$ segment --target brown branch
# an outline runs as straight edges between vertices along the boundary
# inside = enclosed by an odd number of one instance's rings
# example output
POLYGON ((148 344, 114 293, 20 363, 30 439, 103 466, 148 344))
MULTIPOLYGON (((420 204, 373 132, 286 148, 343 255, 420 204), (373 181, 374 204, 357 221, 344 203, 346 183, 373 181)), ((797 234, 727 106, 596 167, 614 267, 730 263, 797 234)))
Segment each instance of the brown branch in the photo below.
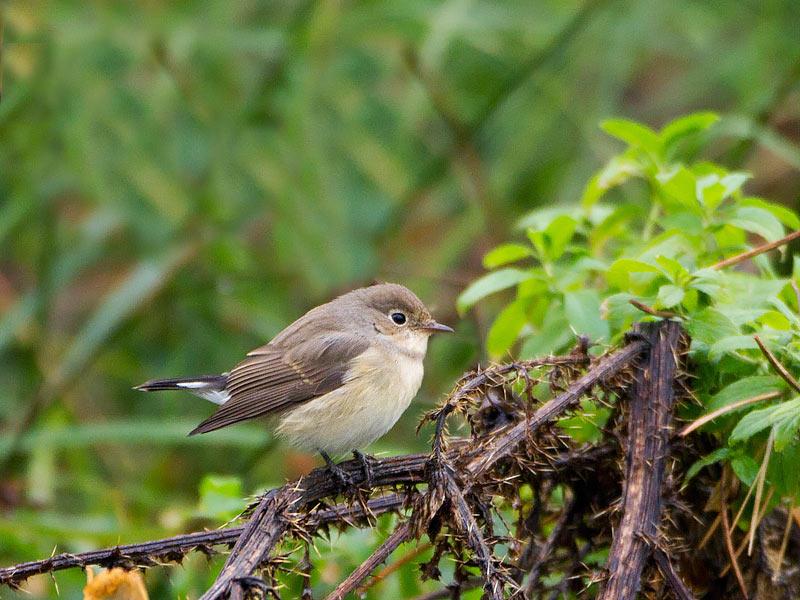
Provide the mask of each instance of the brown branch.
POLYGON ((483 581, 484 597, 493 600, 503 600, 503 585, 494 566, 494 561, 492 551, 486 541, 467 501, 452 475, 448 473, 445 482, 447 496, 453 508, 453 515, 456 526, 462 535, 466 537, 469 546, 474 552, 478 562, 483 581))
POLYGON ((731 533, 730 523, 728 515, 728 509, 727 504, 722 507, 721 514, 721 527, 728 556, 736 577, 736 579, 745 600, 748 598, 747 588, 737 559, 737 553, 734 548, 731 533))
POLYGON ((709 422, 722 415, 746 406, 764 401, 780 397, 782 393, 778 391, 774 391, 758 395, 754 397, 740 400, 715 410, 697 419, 682 429, 678 435, 684 437, 709 422))
MULTIPOLYGON (((263 500, 255 510, 246 531, 242 534, 212 588, 202 596, 201 600, 225 598, 236 579, 249 576, 259 563, 264 561, 287 528, 289 521, 285 513, 290 509, 299 510, 304 505, 338 492, 337 483, 324 469, 318 469, 309 476, 279 490, 274 498, 263 500)), ((619 351, 604 358, 585 375, 572 384, 567 391, 546 403, 526 419, 504 432, 499 432, 487 442, 480 445, 478 454, 463 469, 472 481, 514 450, 519 443, 543 424, 553 419, 575 403, 595 385, 619 373, 648 346, 648 342, 637 338, 619 351)), ((376 486, 403 483, 421 483, 422 469, 414 473, 407 470, 391 472, 373 468, 372 484, 376 486), (401 475, 408 475, 407 480, 402 480, 401 475)), ((354 485, 365 484, 363 471, 358 461, 349 461, 339 466, 345 469, 354 485)), ((468 393, 489 382, 487 373, 482 373, 462 384, 457 393, 468 393)), ((517 370, 518 365, 509 365, 494 372, 505 373, 517 370)), ((574 363, 582 357, 561 357, 565 361, 570 360, 574 363)))
POLYGON ((563 508, 556 523, 544 543, 540 548, 534 561, 533 554, 535 547, 534 542, 534 538, 531 539, 525 553, 520 561, 520 567, 529 569, 528 580, 525 587, 527 597, 532 598, 539 581, 542 566, 551 554, 556 546, 573 517, 577 503, 576 498, 572 497, 563 508))
POLYGON ((695 596, 678 575, 668 555, 659 547, 654 550, 654 559, 662 574, 678 600, 695 600, 695 596))
POLYGON ((709 268, 716 270, 722 269, 734 265, 738 264, 756 256, 772 250, 789 243, 800 237, 800 230, 793 232, 778 240, 764 244, 750 250, 728 258, 711 265, 709 268))
MULTIPOLYGON (((252 583, 242 581, 267 560, 276 544, 289 532, 302 535, 315 526, 314 516, 305 515, 322 498, 337 495, 339 484, 326 469, 317 469, 304 478, 267 493, 252 513, 250 521, 243 527, 213 532, 205 532, 158 541, 75 555, 63 555, 0 570, 0 583, 13 585, 34 574, 90 564, 136 566, 154 564, 153 558, 166 559, 196 549, 237 541, 214 585, 202 598, 207 599, 242 596, 241 586, 252 583)), ((467 499, 471 489, 481 485, 478 479, 501 460, 509 456, 519 444, 534 432, 572 406, 595 385, 606 382, 624 370, 649 344, 637 338, 618 351, 603 358, 564 392, 543 405, 528 418, 506 429, 493 431, 492 436, 453 442, 442 457, 456 466, 465 488, 456 488, 457 494, 450 494, 458 508, 458 521, 484 570, 493 568, 491 554, 476 524, 467 499)), ((375 487, 412 485, 425 482, 430 456, 421 454, 387 458, 375 462, 371 481, 375 487)), ((540 366, 584 364, 588 360, 586 356, 566 356, 518 363, 492 368, 463 381, 455 395, 468 395, 494 382, 493 378, 540 366)), ((356 486, 365 484, 361 462, 347 461, 340 465, 356 486)), ((550 461, 565 469, 575 457, 583 471, 588 466, 581 454, 570 450, 550 461)), ((379 505, 383 502, 397 506, 393 501, 377 499, 367 506, 379 505)), ((351 512, 347 518, 362 518, 364 514, 351 512)), ((394 509, 383 504, 383 511, 394 509)), ((341 513, 335 520, 345 520, 341 513)))
POLYGON ((637 325, 637 330, 651 341, 652 347, 648 357, 637 374, 630 398, 627 463, 621 521, 615 532, 607 564, 608 578, 601 586, 597 600, 635 599, 640 587, 642 571, 651 552, 653 541, 657 539, 662 507, 661 489, 665 468, 674 400, 682 331, 678 323, 669 321, 637 325))
POLYGON ((758 335, 753 335, 754 339, 765 356, 770 363, 780 376, 796 391, 800 392, 800 384, 777 359, 774 354, 770 351, 758 335))
MULTIPOLYGON (((20 564, 0 570, 0 584, 12 585, 20 583, 31 576, 78 567, 83 568, 90 565, 96 565, 108 568, 119 566, 130 568, 136 566, 151 566, 159 562, 180 560, 187 552, 196 551, 211 553, 213 546, 233 544, 245 529, 245 525, 208 531, 185 534, 159 540, 127 545, 75 554, 63 553, 45 559, 20 564)), ((333 523, 350 523, 367 517, 360 505, 339 504, 332 507, 316 511, 310 515, 306 528, 311 531, 333 523)), ((402 507, 408 496, 404 493, 393 493, 370 500, 367 505, 370 515, 378 515, 397 510, 402 507)))
POLYGON ((423 543, 417 545, 408 552, 377 573, 368 581, 356 589, 355 593, 357 597, 363 597, 366 593, 368 589, 379 583, 395 572, 399 570, 407 564, 432 548, 431 543, 423 543))
POLYGON ((621 372, 649 346, 649 342, 642 339, 635 339, 618 351, 603 358, 583 376, 570 385, 566 391, 543 405, 528 418, 513 426, 504 433, 499 433, 482 445, 478 454, 463 467, 469 476, 476 477, 493 467, 500 460, 506 457, 525 439, 545 423, 550 421, 578 402, 582 396, 590 391, 592 387, 613 377, 621 372))
POLYGON ((330 594, 326 598, 326 600, 343 600, 348 594, 354 590, 381 564, 403 543, 411 537, 411 526, 408 520, 399 525, 389 537, 355 570, 330 594))
POLYGON ((661 318, 667 318, 667 319, 676 317, 679 315, 676 313, 671 311, 667 311, 657 310, 645 304, 638 300, 634 299, 630 299, 629 303, 636 308, 647 314, 661 318))

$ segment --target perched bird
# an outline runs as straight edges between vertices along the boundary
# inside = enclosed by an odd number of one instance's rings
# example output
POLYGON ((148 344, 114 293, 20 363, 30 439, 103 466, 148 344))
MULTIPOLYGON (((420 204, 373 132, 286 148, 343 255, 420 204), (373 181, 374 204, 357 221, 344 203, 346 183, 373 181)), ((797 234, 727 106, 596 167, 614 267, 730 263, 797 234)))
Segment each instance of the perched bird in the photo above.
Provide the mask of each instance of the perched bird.
POLYGON ((185 390, 221 406, 189 435, 209 432, 244 420, 271 415, 278 417, 277 433, 295 447, 319 451, 332 469, 331 457, 351 451, 364 463, 365 457, 358 451, 382 436, 395 424, 419 390, 423 376, 423 363, 430 335, 437 332, 453 332, 451 328, 435 321, 425 306, 413 292, 398 284, 384 283, 354 290, 309 311, 281 332, 269 343, 248 353, 245 359, 228 372, 218 375, 149 381, 135 388, 142 391, 185 390))

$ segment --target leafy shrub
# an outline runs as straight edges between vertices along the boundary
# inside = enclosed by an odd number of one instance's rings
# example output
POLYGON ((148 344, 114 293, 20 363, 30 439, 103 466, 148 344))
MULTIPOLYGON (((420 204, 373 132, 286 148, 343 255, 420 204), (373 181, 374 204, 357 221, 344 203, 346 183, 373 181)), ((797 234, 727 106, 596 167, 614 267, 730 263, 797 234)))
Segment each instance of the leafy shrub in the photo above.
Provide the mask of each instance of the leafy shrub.
MULTIPOLYGON (((797 287, 761 253, 735 269, 720 261, 752 249, 752 244, 780 240, 791 229, 800 229, 798 215, 784 207, 747 194, 743 188, 750 175, 707 161, 686 159, 701 146, 706 132, 719 118, 711 113, 698 113, 675 120, 658 132, 635 122, 615 119, 602 123, 603 130, 627 145, 621 153, 611 158, 590 180, 579 203, 536 210, 523 217, 519 224, 528 241, 502 244, 485 255, 484 264, 490 272, 467 287, 458 301, 462 313, 490 294, 514 288, 514 297, 498 314, 487 336, 489 354, 497 359, 514 349, 523 358, 562 351, 581 333, 600 344, 618 343, 634 321, 654 318, 630 303, 636 300, 652 312, 682 320, 692 339, 690 355, 694 375, 693 392, 699 402, 683 409, 689 421, 718 410, 721 414, 698 429, 718 436, 719 448, 691 468, 689 478, 711 462, 727 461, 744 484, 774 487, 773 502, 800 494, 800 444, 796 436, 800 423, 800 396, 775 374, 753 336, 761 338, 791 373, 800 360, 798 341, 799 328, 797 287)), ((791 269, 796 277, 800 264, 795 256, 791 269)))

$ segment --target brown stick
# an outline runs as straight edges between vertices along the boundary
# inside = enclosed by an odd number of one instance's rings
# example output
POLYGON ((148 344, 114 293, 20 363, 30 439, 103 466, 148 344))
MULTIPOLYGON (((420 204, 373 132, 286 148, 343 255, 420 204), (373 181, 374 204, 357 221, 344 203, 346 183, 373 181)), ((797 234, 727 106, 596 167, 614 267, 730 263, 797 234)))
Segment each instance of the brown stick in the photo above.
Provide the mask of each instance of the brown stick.
POLYGON ((773 367, 784 380, 793 388, 800 393, 800 384, 777 359, 774 354, 770 351, 758 335, 753 335, 754 339, 758 345, 762 352, 773 367))
POLYGON ((447 495, 454 508, 453 515, 460 533, 466 537, 468 544, 475 554, 482 575, 484 591, 484 597, 493 600, 503 600, 504 595, 502 583, 498 577, 495 568, 491 549, 486 542, 479 526, 461 490, 455 481, 452 475, 448 473, 445 481, 447 495))
MULTIPOLYGON (((245 525, 209 531, 191 533, 139 544, 133 544, 75 554, 67 553, 58 554, 47 559, 20 564, 0 570, 0 584, 13 585, 35 575, 78 567, 97 565, 109 568, 117 566, 149 566, 164 560, 177 560, 189 552, 197 550, 209 552, 213 546, 229 544, 234 543, 245 529, 245 525)), ((367 517, 360 505, 339 504, 333 507, 315 512, 310 517, 306 527, 309 531, 334 522, 346 523, 367 517)), ((372 499, 367 503, 370 514, 379 515, 401 508, 406 499, 406 493, 395 493, 372 499)))
POLYGON ((740 263, 746 260, 789 243, 794 240, 800 238, 800 230, 791 233, 780 239, 757 247, 732 257, 722 260, 711 266, 709 268, 717 270, 740 263))
POLYGON ((671 311, 667 311, 657 310, 635 299, 630 299, 629 303, 638 309, 648 314, 662 318, 673 318, 679 315, 671 311))
POLYGON ((730 522, 728 515, 728 507, 726 505, 722 507, 721 513, 722 531, 727 552, 736 577, 737 582, 744 598, 747 600, 748 596, 747 589, 737 558, 737 553, 734 548, 731 536, 730 522))
POLYGON ((695 597, 691 591, 681 579, 677 573, 668 555, 660 548, 654 549, 654 559, 668 584, 674 593, 678 600, 695 600, 695 597))
POLYGON ((616 375, 625 368, 648 347, 649 343, 641 339, 636 339, 620 350, 604 358, 587 373, 576 381, 563 393, 543 405, 528 418, 515 425, 502 434, 497 435, 481 447, 480 454, 472 459, 464 468, 470 476, 476 477, 494 466, 496 462, 509 455, 531 432, 535 431, 543 424, 553 419, 579 401, 582 396, 591 390, 593 386, 616 375))
MULTIPOLYGON (((231 586, 233 582, 250 575, 257 566, 268 559, 270 552, 289 528, 293 511, 302 512, 321 498, 337 494, 338 484, 325 469, 318 469, 299 481, 276 489, 264 496, 241 533, 216 582, 202 599, 224 598, 234 589, 239 593, 239 586, 231 586)), ((635 340, 615 353, 604 358, 585 375, 571 385, 567 391, 541 406, 532 416, 505 431, 497 431, 488 443, 483 439, 468 443, 452 444, 447 456, 449 460, 459 464, 459 470, 472 485, 478 477, 512 452, 523 439, 570 407, 596 384, 618 374, 648 346, 647 341, 635 340), (461 466, 464 456, 468 457, 468 471, 461 466)), ((123 551, 136 552, 135 559, 146 563, 147 556, 160 555, 161 550, 186 543, 195 546, 206 537, 183 539, 176 539, 161 546, 159 541, 145 545, 134 545, 76 556, 64 555, 0 570, 0 583, 12 585, 34 574, 89 564, 114 564, 114 559, 125 565, 123 551)), ((377 487, 391 485, 411 485, 424 482, 426 464, 430 456, 419 454, 382 459, 373 466, 373 484, 377 487)), ((521 368, 560 364, 578 364, 586 362, 586 357, 556 357, 504 366, 497 371, 481 373, 463 384, 458 393, 469 393, 486 384, 491 376, 517 371, 521 368)), ((361 462, 348 460, 340 465, 356 486, 365 484, 361 462)))
POLYGON ((535 590, 538 585, 542 566, 553 551, 573 517, 576 505, 576 500, 573 496, 565 505, 556 523, 544 543, 540 547, 535 559, 533 561, 534 543, 534 538, 532 537, 520 562, 520 567, 529 571, 528 578, 525 588, 526 597, 533 598, 535 590))
POLYGON ((411 537, 411 527, 409 521, 404 521, 394 531, 366 560, 343 581, 339 584, 335 590, 327 596, 325 600, 342 600, 355 589, 381 564, 391 555, 394 550, 411 537))
POLYGON ((623 497, 623 512, 621 521, 615 532, 607 564, 608 578, 601 586, 597 600, 634 599, 639 590, 643 568, 651 553, 653 541, 657 539, 662 507, 661 489, 667 456, 678 363, 678 357, 681 329, 679 323, 664 321, 639 325, 637 330, 651 341, 652 348, 642 370, 638 373, 631 393, 626 476, 623 497))
POLYGON ((767 400, 777 398, 783 395, 778 391, 758 395, 754 397, 737 401, 713 411, 712 412, 697 419, 688 425, 679 432, 679 436, 684 437, 695 430, 716 418, 722 415, 737 409, 767 400))
POLYGON ((431 543, 422 543, 417 545, 409 551, 376 574, 368 581, 356 588, 355 593, 357 597, 363 597, 366 593, 368 589, 378 584, 410 562, 416 559, 422 554, 433 548, 431 543))

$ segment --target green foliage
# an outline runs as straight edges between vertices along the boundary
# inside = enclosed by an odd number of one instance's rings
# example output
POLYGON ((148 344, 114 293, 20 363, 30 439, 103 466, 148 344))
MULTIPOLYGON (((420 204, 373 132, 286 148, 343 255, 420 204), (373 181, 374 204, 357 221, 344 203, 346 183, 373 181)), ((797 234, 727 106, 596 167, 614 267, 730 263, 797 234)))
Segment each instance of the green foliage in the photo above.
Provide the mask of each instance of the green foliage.
MULTIPOLYGON (((601 124, 605 131, 626 146, 591 178, 578 203, 533 211, 519 221, 529 244, 504 244, 488 252, 483 265, 492 270, 467 288, 458 301, 462 311, 489 295, 513 288, 515 296, 496 317, 488 335, 488 350, 498 358, 518 347, 521 355, 564 351, 580 334, 602 345, 618 342, 634 321, 652 318, 629 304, 633 299, 681 320, 692 337, 691 363, 703 375, 692 382, 705 413, 722 409, 724 414, 704 425, 704 430, 718 433, 720 446, 688 471, 687 482, 706 466, 721 461, 731 461, 735 473, 749 486, 757 478, 767 432, 774 443, 767 479, 783 497, 798 497, 800 489, 785 468, 799 451, 800 398, 786 399, 787 384, 775 375, 752 337, 757 333, 790 369, 800 368, 800 323, 797 300, 788 282, 765 256, 757 256, 747 269, 717 266, 717 262, 751 249, 753 242, 773 242, 800 225, 798 215, 782 206, 746 194, 744 187, 750 176, 707 161, 687 159, 680 150, 701 139, 718 120, 716 114, 700 113, 674 120, 659 131, 631 121, 616 119, 601 124), (641 182, 634 197, 615 195, 615 187, 641 182), (780 398, 759 403, 742 401, 781 391, 780 398), (737 401, 744 405, 723 410, 737 401)), ((567 422, 583 442, 594 414, 585 407, 567 422)), ((686 416, 702 416, 689 407, 686 416)))
MULTIPOLYGON (((679 121, 660 132, 668 161, 694 155, 706 134, 729 165, 743 163, 783 201, 794 200, 800 151, 784 126, 798 118, 797 104, 781 100, 796 75, 798 14, 794 0, 771 0, 754 28, 751 4, 736 2, 490 2, 264 2, 96 3, 7 1, 0 3, 3 33, 0 115, 0 459, 17 447, 0 474, 0 561, 4 565, 67 551, 163 537, 220 523, 197 519, 198 484, 208 472, 241 477, 244 494, 277 485, 316 463, 273 443, 260 423, 188 439, 184 435, 212 409, 189 395, 142 395, 129 388, 151 377, 211 373, 224 369, 314 305, 339 292, 378 279, 399 281, 414 289, 457 334, 431 343, 422 392, 397 426, 371 450, 385 454, 427 450, 427 434, 413 434, 418 420, 466 369, 483 360, 483 340, 497 357, 515 344, 528 357, 566 348, 574 336, 569 326, 609 340, 641 314, 627 302, 632 294, 595 287, 548 312, 555 291, 530 304, 551 279, 519 282, 528 292, 484 341, 486 309, 459 319, 452 305, 463 284, 483 274, 475 253, 511 238, 516 215, 581 199, 586 205, 545 231, 558 214, 531 213, 535 243, 558 268, 585 240, 587 218, 597 248, 628 238, 629 219, 645 219, 639 160, 621 155, 585 181, 617 142, 596 127, 607 115, 638 115, 654 124, 712 100, 724 118, 703 134, 709 116, 679 121), (607 221, 608 197, 627 207, 607 221), (31 421, 19 441, 11 434, 31 412, 31 421), (608 320, 592 319, 598 301, 608 320)), ((322 597, 367 554, 384 532, 349 532, 331 547, 318 542, 313 596, 322 597)), ((196 556, 179 568, 151 569, 147 575, 151 598, 199 597, 221 563, 196 556)), ((721 365, 733 360, 750 374, 766 374, 763 365, 742 365, 741 357, 759 358, 748 329, 728 313, 730 335, 708 350, 721 365)), ((367 591, 367 598, 409 597, 437 588, 436 582, 420 582, 414 560, 367 591)), ((77 571, 39 578, 29 591, 9 597, 79 597, 84 575, 77 571)), ((486 258, 488 269, 528 268, 535 244, 520 232, 513 246, 486 258)), ((735 217, 769 233, 775 221, 745 209, 735 217)), ((608 268, 589 253, 579 260, 591 283, 608 268)), ((785 299, 762 321, 794 320, 793 301, 785 299)), ((766 212, 791 227, 792 212, 769 205, 766 212)), ((638 126, 608 125, 619 136, 637 136, 638 126)), ((727 433, 735 423, 723 417, 706 428, 727 433)), ((764 446, 765 431, 737 447, 764 446)), ((678 290, 665 288, 661 303, 677 302, 678 290)), ((732 382, 713 380, 707 394, 732 382)), ((702 284, 714 295, 713 273, 702 284)))

